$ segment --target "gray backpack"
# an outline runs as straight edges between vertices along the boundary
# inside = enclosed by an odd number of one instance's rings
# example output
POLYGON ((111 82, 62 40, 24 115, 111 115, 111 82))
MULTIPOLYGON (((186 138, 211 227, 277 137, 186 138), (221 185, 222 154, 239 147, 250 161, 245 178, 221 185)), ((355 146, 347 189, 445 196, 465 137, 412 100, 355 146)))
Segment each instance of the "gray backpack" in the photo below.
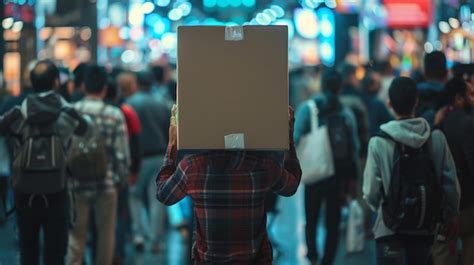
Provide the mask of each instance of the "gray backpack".
MULTIPOLYGON (((106 178, 108 162, 107 161, 107 148, 104 136, 99 129, 99 125, 96 123, 89 134, 83 137, 73 137, 71 147, 69 153, 69 158, 68 163, 70 172, 73 178, 81 182, 95 182, 104 180, 106 178)), ((106 106, 105 103, 100 112, 101 113, 105 110, 106 106)))
POLYGON ((66 188, 66 175, 67 162, 65 148, 57 127, 57 119, 44 123, 32 123, 27 120, 24 123, 23 133, 20 140, 20 145, 13 160, 12 173, 13 173, 12 184, 14 190, 24 193, 31 194, 48 194, 58 192, 66 188))

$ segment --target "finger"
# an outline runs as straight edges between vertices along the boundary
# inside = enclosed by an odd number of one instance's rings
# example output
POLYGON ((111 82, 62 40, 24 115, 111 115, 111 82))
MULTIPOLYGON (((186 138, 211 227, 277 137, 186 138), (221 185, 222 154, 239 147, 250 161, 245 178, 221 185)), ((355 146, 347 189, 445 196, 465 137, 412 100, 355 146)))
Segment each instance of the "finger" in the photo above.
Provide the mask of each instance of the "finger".
POLYGON ((177 109, 177 105, 175 103, 172 108, 172 112, 171 110, 172 116, 176 116, 177 109))

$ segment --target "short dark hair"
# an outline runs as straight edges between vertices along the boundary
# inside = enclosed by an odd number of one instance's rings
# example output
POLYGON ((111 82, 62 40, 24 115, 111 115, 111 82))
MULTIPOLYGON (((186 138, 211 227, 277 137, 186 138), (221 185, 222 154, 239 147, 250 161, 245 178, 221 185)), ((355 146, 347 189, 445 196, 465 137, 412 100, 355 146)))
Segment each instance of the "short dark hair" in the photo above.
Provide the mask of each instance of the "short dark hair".
POLYGON ((155 65, 151 67, 151 71, 153 74, 154 78, 157 83, 161 84, 164 82, 165 76, 165 68, 159 65, 155 65))
POLYGON ((98 94, 102 92, 106 88, 108 76, 106 71, 105 68, 97 65, 88 65, 85 71, 84 79, 85 89, 86 93, 94 94, 98 94))
POLYGON ((74 86, 77 88, 81 86, 84 82, 84 80, 85 72, 87 68, 87 64, 83 63, 81 63, 73 70, 74 80, 74 86))
POLYGON ((150 90, 153 84, 153 78, 152 74, 148 71, 140 71, 142 72, 138 72, 136 76, 137 76, 137 83, 140 90, 142 90, 146 91, 150 90))
POLYGON ((342 81, 341 74, 337 71, 334 69, 328 69, 323 72, 321 80, 321 86, 324 93, 329 93, 333 95, 338 95, 340 92, 342 88, 342 81))
POLYGON ((59 80, 59 70, 53 62, 49 60, 43 60, 39 61, 31 71, 30 74, 31 83, 34 91, 37 92, 43 92, 55 89, 56 81, 59 80))
POLYGON ((424 60, 424 71, 426 78, 431 79, 442 79, 446 77, 447 75, 447 62, 446 57, 444 53, 440 51, 435 51, 425 55, 424 60))
POLYGON ((418 97, 417 87, 416 83, 412 78, 406 77, 396 77, 392 82, 389 88, 389 97, 392 107, 397 114, 402 115, 409 115, 414 112, 418 97))
POLYGON ((448 104, 453 104, 456 98, 456 96, 466 97, 467 87, 467 85, 465 81, 460 78, 453 78, 447 82, 444 89, 445 99, 448 104))

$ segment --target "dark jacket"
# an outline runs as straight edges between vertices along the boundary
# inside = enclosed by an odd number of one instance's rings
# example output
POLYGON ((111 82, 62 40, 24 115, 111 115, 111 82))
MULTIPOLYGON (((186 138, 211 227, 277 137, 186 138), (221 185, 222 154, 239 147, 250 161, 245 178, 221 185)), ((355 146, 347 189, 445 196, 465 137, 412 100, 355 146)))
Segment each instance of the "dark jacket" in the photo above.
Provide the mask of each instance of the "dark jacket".
POLYGON ((137 113, 142 126, 140 137, 142 156, 145 157, 165 154, 168 143, 168 137, 169 119, 171 111, 172 103, 162 96, 156 95, 142 91, 139 91, 129 98, 126 103, 130 105, 137 113))
POLYGON ((418 84, 417 88, 419 96, 419 103, 417 109, 417 115, 426 119, 431 126, 435 125, 434 124, 434 120, 436 113, 443 105, 443 92, 444 84, 440 82, 432 81, 426 81, 418 84))
MULTIPOLYGON (((351 166, 355 166, 358 155, 359 157, 360 148, 360 144, 357 131, 356 120, 352 111, 347 107, 342 105, 339 98, 330 98, 325 95, 319 95, 310 99, 311 100, 315 100, 319 112, 318 117, 320 122, 319 126, 323 126, 325 122, 325 114, 334 111, 339 111, 343 116, 347 126, 351 129, 352 135, 353 152, 354 161, 346 161, 350 162, 351 166)), ((309 105, 306 100, 298 107, 295 116, 294 139, 297 146, 301 138, 302 137, 311 132, 311 115, 309 105)), ((351 170, 348 172, 347 168, 336 165, 336 170, 335 174, 339 177, 346 179, 356 179, 358 176, 357 170, 351 170)))
POLYGON ((369 124, 368 111, 366 106, 363 100, 362 94, 355 89, 356 88, 346 86, 342 91, 340 97, 340 101, 343 105, 351 110, 354 115, 356 123, 357 131, 361 149, 359 154, 361 157, 365 157, 367 153, 367 148, 369 137, 369 124))
POLYGON ((363 96, 364 102, 366 105, 368 112, 369 130, 369 134, 372 138, 380 129, 381 125, 393 120, 393 117, 386 106, 376 95, 372 95, 368 93, 364 93, 363 96))
POLYGON ((20 145, 20 140, 27 122, 36 123, 46 122, 52 119, 57 119, 58 125, 58 130, 65 147, 67 147, 73 134, 79 135, 83 135, 87 132, 88 122, 72 108, 57 94, 52 91, 43 93, 29 95, 23 102, 21 107, 15 107, 11 109, 4 115, 0 117, 0 134, 8 137, 12 137, 15 142, 15 145, 20 145))
POLYGON ((466 111, 458 108, 449 107, 448 112, 440 126, 441 129, 445 134, 454 159, 461 188, 461 199, 460 210, 474 206, 474 126, 474 117, 470 116, 466 111))

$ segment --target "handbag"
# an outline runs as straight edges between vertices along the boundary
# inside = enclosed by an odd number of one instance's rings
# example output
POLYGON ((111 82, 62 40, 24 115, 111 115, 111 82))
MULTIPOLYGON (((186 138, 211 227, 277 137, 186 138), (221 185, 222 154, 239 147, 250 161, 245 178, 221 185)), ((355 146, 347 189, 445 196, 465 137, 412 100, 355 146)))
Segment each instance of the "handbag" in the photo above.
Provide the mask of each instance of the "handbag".
POLYGON ((311 122, 311 131, 302 137, 297 148, 297 153, 300 163, 302 171, 302 182, 307 185, 316 183, 326 179, 334 175, 335 171, 333 158, 328 129, 327 126, 319 126, 319 119, 318 117, 319 111, 314 100, 311 100, 307 103, 310 110, 311 122))

